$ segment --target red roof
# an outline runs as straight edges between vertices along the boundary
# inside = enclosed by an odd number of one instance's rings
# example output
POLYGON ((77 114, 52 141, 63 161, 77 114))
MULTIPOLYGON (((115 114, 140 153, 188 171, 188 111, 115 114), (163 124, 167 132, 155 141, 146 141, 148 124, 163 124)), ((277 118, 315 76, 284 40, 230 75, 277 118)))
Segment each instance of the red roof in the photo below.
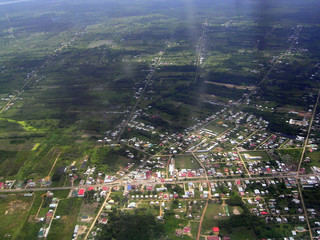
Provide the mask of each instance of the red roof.
POLYGON ((208 239, 206 240, 220 240, 220 237, 216 236, 210 236, 206 238, 208 239))
POLYGON ((263 215, 267 215, 268 213, 264 211, 260 213, 263 215))
POLYGON ((104 191, 108 191, 108 187, 103 187, 102 190, 104 191))
POLYGON ((94 190, 94 187, 88 187, 90 188, 87 190, 92 191, 94 190))
POLYGON ((2 181, 0 184, 0 188, 2 188, 4 184, 2 181))
POLYGON ((219 227, 214 227, 212 228, 213 232, 219 232, 219 227))
POLYGON ((84 195, 85 189, 81 189, 78 191, 78 195, 84 195))
POLYGON ((191 232, 191 228, 187 227, 186 227, 183 229, 184 233, 190 233, 191 232))

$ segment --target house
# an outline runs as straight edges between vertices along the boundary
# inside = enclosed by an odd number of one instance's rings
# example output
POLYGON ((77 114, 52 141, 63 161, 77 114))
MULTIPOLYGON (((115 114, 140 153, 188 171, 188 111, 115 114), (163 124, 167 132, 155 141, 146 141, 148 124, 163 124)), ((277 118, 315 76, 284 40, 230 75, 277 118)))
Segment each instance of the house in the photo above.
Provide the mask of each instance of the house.
POLYGON ((186 226, 183 230, 184 233, 189 234, 191 233, 191 228, 187 227, 186 226))
POLYGON ((78 197, 84 197, 85 189, 80 189, 78 192, 78 197))
POLYGON ((219 233, 219 227, 213 227, 212 229, 215 235, 218 235, 219 233))
POLYGON ((48 234, 47 228, 42 228, 39 230, 38 237, 39 238, 46 238, 48 234))
POLYGON ((79 225, 76 225, 74 229, 74 234, 77 234, 79 230, 79 225))
POLYGON ((53 216, 53 213, 52 212, 48 212, 46 215, 46 223, 49 224, 53 216))
POLYGON ((162 191, 167 191, 167 188, 166 187, 162 187, 160 188, 156 188, 156 190, 157 192, 162 191))
POLYGON ((102 224, 107 224, 108 221, 109 220, 104 218, 100 220, 99 223, 102 224))
POLYGON ((128 204, 128 208, 136 208, 136 203, 134 202, 132 202, 128 204))
POLYGON ((221 238, 217 236, 209 236, 208 235, 207 240, 221 240, 221 238))
POLYGON ((94 189, 94 187, 90 187, 89 186, 88 191, 93 191, 94 189))
POLYGON ((1 190, 4 186, 4 183, 2 181, 0 184, 0 188, 1 190))

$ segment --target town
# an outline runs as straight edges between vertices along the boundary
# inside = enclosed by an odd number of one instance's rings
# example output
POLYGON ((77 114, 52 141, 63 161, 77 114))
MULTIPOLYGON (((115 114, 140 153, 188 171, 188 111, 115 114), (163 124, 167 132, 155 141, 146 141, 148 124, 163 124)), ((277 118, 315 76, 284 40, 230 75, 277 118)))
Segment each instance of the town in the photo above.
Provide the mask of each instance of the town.
POLYGON ((40 1, 0 1, 0 146, 0 239, 9 240, 14 239, 121 240, 127 239, 192 240, 302 240, 320 239, 320 122, 319 1, 314 0, 302 1, 283 0, 275 2, 266 1, 148 0, 40 1))

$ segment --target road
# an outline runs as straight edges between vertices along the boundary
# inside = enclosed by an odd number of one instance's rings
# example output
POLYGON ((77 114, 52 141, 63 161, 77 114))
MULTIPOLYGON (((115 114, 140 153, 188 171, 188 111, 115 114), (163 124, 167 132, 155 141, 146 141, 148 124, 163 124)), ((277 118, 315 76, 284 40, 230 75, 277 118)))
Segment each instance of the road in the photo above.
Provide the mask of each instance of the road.
POLYGON ((242 101, 238 101, 238 103, 234 105, 236 108, 239 107, 240 104, 244 103, 254 94, 257 89, 264 81, 268 79, 268 77, 270 74, 281 61, 283 57, 290 53, 292 49, 295 46, 296 40, 297 42, 296 38, 298 38, 300 32, 298 28, 295 33, 295 36, 291 42, 291 43, 287 51, 281 54, 278 59, 274 62, 269 70, 264 76, 260 82, 258 82, 258 83, 253 89, 242 101))
POLYGON ((88 240, 87 239, 95 224, 98 219, 98 218, 100 215, 105 206, 106 203, 111 193, 111 191, 110 189, 102 205, 101 206, 101 207, 95 218, 86 234, 84 238, 84 240, 88 240))
POLYGON ((38 76, 39 71, 47 65, 52 62, 54 54, 55 54, 58 53, 65 48, 69 47, 69 45, 78 37, 82 35, 80 34, 78 34, 71 40, 65 44, 62 43, 62 46, 54 50, 52 55, 47 55, 46 60, 39 66, 35 68, 32 72, 30 76, 20 89, 21 90, 15 90, 15 92, 9 100, 5 105, 5 106, 0 109, 0 114, 2 114, 21 93, 23 93, 24 90, 26 86, 38 76))
POLYGON ((310 237, 310 239, 313 239, 312 230, 310 225, 308 216, 304 201, 304 200, 301 189, 300 185, 296 179, 296 183, 298 187, 299 194, 300 200, 301 198, 301 203, 303 208, 304 214, 307 224, 310 237))
POLYGON ((207 18, 203 24, 203 28, 199 43, 199 47, 197 53, 197 57, 196 70, 194 82, 195 82, 196 84, 197 80, 199 73, 199 68, 201 60, 202 55, 201 55, 204 44, 204 40, 207 26, 207 18))
MULTIPOLYGON (((143 184, 147 185, 164 184, 172 184, 187 183, 191 182, 196 183, 203 183, 207 182, 211 183, 227 181, 244 180, 258 180, 277 179, 290 178, 297 179, 309 177, 314 176, 319 176, 316 174, 301 174, 299 175, 295 174, 293 175, 278 175, 262 176, 250 177, 252 178, 247 177, 243 178, 239 177, 229 177, 217 179, 205 179, 207 178, 199 179, 200 178, 178 181, 164 182, 159 182, 159 181, 150 183, 150 180, 146 180, 134 181, 130 182, 130 185, 136 185, 143 184)), ((70 190, 77 190, 81 188, 87 188, 92 187, 96 188, 101 187, 124 185, 127 185, 127 182, 122 180, 117 180, 117 181, 110 183, 99 184, 91 185, 69 186, 61 187, 48 187, 15 189, 0 189, 0 193, 13 193, 26 192, 47 191, 70 190)))
POLYGON ((201 217, 199 224, 199 226, 197 236, 197 240, 201 239, 200 238, 201 231, 202 227, 202 223, 206 212, 206 210, 208 206, 209 200, 211 197, 211 188, 207 173, 206 169, 202 162, 199 159, 194 153, 193 151, 192 154, 194 157, 198 162, 203 169, 204 169, 206 181, 208 185, 209 189, 209 195, 207 201, 206 199, 206 203, 202 214, 201 217))
POLYGON ((152 79, 156 69, 159 65, 164 54, 169 46, 170 46, 172 39, 170 39, 166 45, 165 49, 164 50, 160 52, 160 56, 159 56, 157 61, 155 65, 152 69, 151 71, 146 78, 147 81, 146 82, 140 94, 140 95, 134 105, 131 112, 130 112, 129 116, 121 128, 121 129, 117 138, 117 142, 120 142, 121 137, 127 126, 129 124, 133 117, 135 113, 137 107, 140 101, 144 95, 145 91, 147 88, 152 79))
POLYGON ((297 171, 297 173, 299 173, 301 168, 301 165, 303 161, 306 148, 307 147, 310 134, 312 126, 312 125, 317 108, 319 101, 320 94, 320 90, 319 89, 318 94, 315 106, 314 107, 311 119, 310 118, 309 126, 306 138, 304 144, 303 149, 299 163, 297 171))

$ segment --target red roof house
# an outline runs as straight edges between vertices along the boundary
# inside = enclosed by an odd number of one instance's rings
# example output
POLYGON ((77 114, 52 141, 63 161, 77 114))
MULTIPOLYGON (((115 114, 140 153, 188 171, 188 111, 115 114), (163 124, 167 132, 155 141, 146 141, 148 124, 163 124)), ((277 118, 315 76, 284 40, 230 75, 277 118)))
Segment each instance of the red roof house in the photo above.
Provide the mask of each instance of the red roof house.
POLYGON ((186 226, 183 230, 184 233, 190 233, 191 232, 191 228, 187 227, 186 226))
POLYGON ((220 237, 216 236, 210 236, 206 238, 208 239, 206 240, 220 240, 220 237))
POLYGON ((85 189, 80 189, 78 192, 78 197, 84 197, 85 189))
POLYGON ((212 229, 214 233, 219 233, 219 227, 213 227, 212 229))

